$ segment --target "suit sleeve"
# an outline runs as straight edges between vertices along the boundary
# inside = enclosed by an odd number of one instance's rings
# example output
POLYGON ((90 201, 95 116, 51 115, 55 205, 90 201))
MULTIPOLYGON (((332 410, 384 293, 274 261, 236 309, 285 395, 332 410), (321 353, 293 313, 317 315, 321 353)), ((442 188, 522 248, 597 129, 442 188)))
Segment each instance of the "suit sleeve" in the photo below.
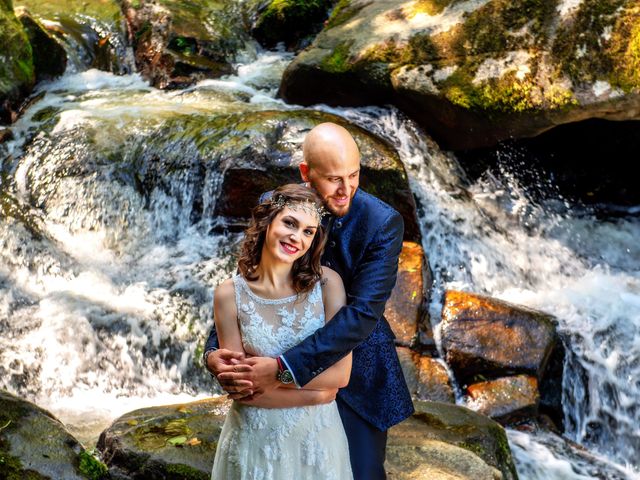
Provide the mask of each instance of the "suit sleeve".
POLYGON ((371 334, 384 312, 386 302, 390 296, 396 281, 399 256, 402 248, 403 230, 403 219, 396 211, 379 231, 367 248, 353 275, 351 284, 347 293, 347 305, 341 308, 332 320, 296 346, 285 352, 284 356, 299 385, 303 386, 346 355, 364 341, 371 334))

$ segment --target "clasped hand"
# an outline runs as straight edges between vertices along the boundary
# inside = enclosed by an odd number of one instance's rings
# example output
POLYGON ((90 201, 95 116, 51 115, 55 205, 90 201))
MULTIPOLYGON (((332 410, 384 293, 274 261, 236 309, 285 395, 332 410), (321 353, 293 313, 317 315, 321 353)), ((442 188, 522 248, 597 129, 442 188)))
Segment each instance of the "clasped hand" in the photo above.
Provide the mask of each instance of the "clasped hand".
POLYGON ((225 349, 218 349, 207 356, 207 366, 214 374, 223 389, 229 394, 229 398, 236 400, 242 399, 246 401, 253 400, 268 391, 277 387, 279 383, 276 377, 278 369, 276 358, 251 356, 241 352, 236 352, 225 349))

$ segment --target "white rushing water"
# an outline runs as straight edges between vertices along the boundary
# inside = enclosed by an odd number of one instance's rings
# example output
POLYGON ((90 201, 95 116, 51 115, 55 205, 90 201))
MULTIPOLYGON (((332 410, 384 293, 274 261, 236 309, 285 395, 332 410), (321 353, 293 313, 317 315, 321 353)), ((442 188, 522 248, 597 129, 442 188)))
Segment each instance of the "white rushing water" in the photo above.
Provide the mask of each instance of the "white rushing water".
MULTIPOLYGON (((200 367, 198 349, 210 325, 212 288, 233 269, 230 253, 239 236, 216 234, 215 219, 204 216, 193 221, 193 179, 189 169, 168 173, 165 188, 155 188, 146 199, 132 185, 126 165, 155 154, 150 142, 159 125, 176 117, 264 109, 291 109, 274 98, 283 68, 292 56, 281 52, 259 53, 249 50, 236 76, 206 81, 183 91, 164 92, 151 88, 137 75, 118 76, 94 70, 67 74, 60 79, 40 87, 45 94, 12 128, 15 138, 2 165, 1 187, 13 191, 8 201, 20 213, 0 223, 0 385, 50 409, 83 438, 92 438, 112 419, 133 408, 189 400, 210 394, 214 388, 200 367), (112 146, 122 141, 132 156, 113 157, 112 146)), ((483 293, 555 314, 570 350, 563 394, 567 438, 588 448, 588 454, 550 434, 508 432, 522 479, 640 478, 637 461, 640 451, 640 220, 636 217, 602 220, 576 210, 561 198, 536 204, 509 168, 488 172, 473 184, 466 185, 456 161, 445 154, 411 122, 390 108, 336 109, 318 107, 338 114, 389 141, 399 151, 417 202, 424 248, 435 276, 430 313, 437 333, 442 291, 453 288, 483 293)), ((204 181, 206 209, 212 210, 220 180, 213 164, 204 181)), ((167 139, 162 155, 172 158, 203 155, 201 151, 174 151, 185 146, 167 139)))

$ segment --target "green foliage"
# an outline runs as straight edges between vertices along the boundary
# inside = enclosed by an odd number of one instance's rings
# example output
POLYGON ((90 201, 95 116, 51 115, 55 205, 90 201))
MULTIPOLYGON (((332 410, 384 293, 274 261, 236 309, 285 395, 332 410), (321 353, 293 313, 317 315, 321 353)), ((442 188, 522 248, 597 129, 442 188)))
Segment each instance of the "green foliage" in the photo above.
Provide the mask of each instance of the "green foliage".
POLYGON ((108 469, 106 465, 100 461, 95 454, 95 451, 91 450, 90 451, 84 450, 79 455, 79 471, 86 477, 91 480, 99 480, 105 477, 108 473, 108 469))
POLYGON ((183 480, 208 480, 210 476, 193 468, 183 464, 168 464, 166 467, 167 474, 169 474, 170 478, 178 479, 183 480))
POLYGON ((351 6, 352 0, 339 0, 333 9, 327 22, 327 28, 334 28, 346 23, 358 13, 364 6, 363 4, 356 6, 351 6))

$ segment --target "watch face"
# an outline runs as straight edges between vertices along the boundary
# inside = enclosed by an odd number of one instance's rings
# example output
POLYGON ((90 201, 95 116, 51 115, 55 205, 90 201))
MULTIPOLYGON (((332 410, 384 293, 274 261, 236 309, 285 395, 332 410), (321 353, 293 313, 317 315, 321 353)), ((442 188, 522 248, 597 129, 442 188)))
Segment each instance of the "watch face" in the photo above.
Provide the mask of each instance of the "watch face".
POLYGON ((285 370, 280 373, 280 381, 285 384, 288 384, 293 382, 293 377, 290 371, 289 370, 285 370))

